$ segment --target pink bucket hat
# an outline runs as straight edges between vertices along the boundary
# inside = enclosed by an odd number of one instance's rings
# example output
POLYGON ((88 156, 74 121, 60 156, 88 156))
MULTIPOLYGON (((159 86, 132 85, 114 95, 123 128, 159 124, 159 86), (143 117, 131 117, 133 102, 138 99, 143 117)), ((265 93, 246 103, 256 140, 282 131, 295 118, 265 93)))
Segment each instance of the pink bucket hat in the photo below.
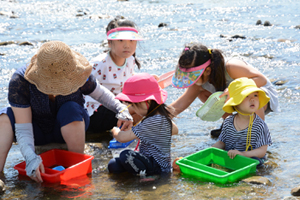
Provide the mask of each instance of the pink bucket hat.
POLYGON ((158 83, 155 78, 151 75, 147 73, 139 73, 135 75, 134 75, 126 80, 121 94, 120 92, 115 98, 122 101, 126 101, 130 102, 135 103, 141 102, 149 100, 155 100, 158 104, 162 104, 166 101, 167 97, 167 91, 161 89, 158 83))

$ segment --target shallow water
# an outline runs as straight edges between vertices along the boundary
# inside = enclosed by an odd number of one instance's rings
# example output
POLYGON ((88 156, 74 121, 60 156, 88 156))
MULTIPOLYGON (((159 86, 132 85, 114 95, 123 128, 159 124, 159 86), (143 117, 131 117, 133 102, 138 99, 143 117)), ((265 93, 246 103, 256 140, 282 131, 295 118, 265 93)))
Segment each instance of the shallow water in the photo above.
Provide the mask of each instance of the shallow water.
MULTIPOLYGON (((121 15, 134 21, 138 26, 139 31, 147 39, 138 45, 137 56, 142 64, 141 72, 161 74, 174 69, 179 55, 185 42, 201 42, 212 48, 221 48, 226 55, 239 57, 252 64, 266 75, 270 80, 288 80, 285 84, 277 87, 281 106, 281 113, 270 113, 266 118, 274 144, 268 148, 269 161, 264 168, 256 173, 271 180, 273 186, 252 186, 241 182, 222 186, 204 182, 194 179, 186 178, 175 173, 167 177, 163 177, 153 182, 141 183, 139 178, 134 178, 125 174, 121 176, 109 175, 106 168, 108 161, 112 157, 111 153, 107 148, 97 149, 92 153, 95 157, 93 161, 93 173, 88 177, 67 186, 61 186, 53 184, 38 184, 19 176, 13 166, 23 160, 18 148, 15 144, 11 150, 4 170, 6 179, 7 191, 0 196, 4 199, 62 199, 71 198, 104 199, 205 199, 213 198, 220 199, 234 198, 241 199, 280 199, 286 196, 290 196, 291 189, 299 184, 300 169, 299 162, 298 140, 300 133, 299 116, 298 112, 300 93, 299 69, 300 30, 294 28, 299 22, 300 1, 278 0, 265 1, 261 0, 242 1, 234 0, 225 1, 217 0, 208 1, 196 0, 183 2, 178 0, 172 1, 161 1, 131 0, 127 2, 84 0, 79 1, 71 0, 52 1, 48 0, 33 1, 25 0, 15 1, 0 0, 0 11, 13 12, 20 17, 13 19, 6 16, 0 15, 0 42, 7 41, 30 41, 34 46, 21 46, 14 44, 0 47, 0 107, 8 106, 7 93, 8 82, 14 70, 27 63, 44 41, 53 40, 61 40, 90 59, 105 49, 101 44, 105 39, 105 27, 114 16, 121 15), (220 38, 220 35, 244 35, 247 39, 234 39, 230 41, 226 38, 220 38), (259 18, 263 22, 267 20, 274 25, 269 27, 255 25, 259 18), (90 15, 101 15, 109 17, 102 19, 90 19, 90 15), (168 23, 168 27, 158 28, 160 22, 168 23), (75 15, 86 12, 85 16, 79 17, 75 15)), ((220 126, 221 120, 217 122, 205 122, 196 117, 195 113, 203 103, 196 101, 175 120, 179 128, 179 135, 173 137, 172 148, 172 157, 185 156, 208 147, 217 141, 209 137, 209 130, 220 126)), ((168 94, 167 105, 179 97, 185 91, 170 87, 166 88, 168 94)), ((106 146, 110 138, 105 138, 101 142, 106 146)))

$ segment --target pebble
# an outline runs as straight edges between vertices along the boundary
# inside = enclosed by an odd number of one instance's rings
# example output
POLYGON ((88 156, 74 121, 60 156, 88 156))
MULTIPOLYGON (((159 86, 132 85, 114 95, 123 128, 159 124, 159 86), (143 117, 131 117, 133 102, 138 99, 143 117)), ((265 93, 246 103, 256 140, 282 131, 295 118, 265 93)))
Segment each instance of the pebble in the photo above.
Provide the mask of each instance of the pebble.
POLYGON ((165 23, 159 23, 158 27, 164 27, 169 26, 165 23))
POLYGON ((0 179, 0 193, 4 192, 5 190, 5 186, 4 182, 0 179))
POLYGON ((264 24, 264 26, 272 26, 272 25, 269 21, 265 21, 264 24))
POLYGON ((3 41, 5 42, 0 42, 0 46, 4 46, 12 44, 16 44, 15 43, 14 41, 3 41))
POLYGON ((259 19, 256 23, 256 25, 261 25, 262 23, 261 19, 260 21, 259 19))
POLYGON ((260 176, 254 176, 241 180, 244 182, 252 184, 263 185, 271 186, 272 184, 270 180, 268 178, 260 176))
POLYGON ((296 187, 291 190, 291 194, 294 196, 300 196, 300 186, 298 186, 296 187))

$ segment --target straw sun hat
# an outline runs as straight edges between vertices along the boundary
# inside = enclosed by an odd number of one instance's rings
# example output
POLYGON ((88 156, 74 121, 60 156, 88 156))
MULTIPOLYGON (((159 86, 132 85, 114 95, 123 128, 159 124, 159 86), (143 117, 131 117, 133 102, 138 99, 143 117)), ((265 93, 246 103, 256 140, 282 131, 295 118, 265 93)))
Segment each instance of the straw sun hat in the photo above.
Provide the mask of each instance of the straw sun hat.
POLYGON ((58 41, 52 41, 46 43, 42 45, 37 54, 33 56, 30 63, 27 68, 25 72, 25 79, 36 86, 40 91, 46 94, 51 95, 68 95, 77 91, 87 80, 92 70, 92 67, 84 56, 77 52, 71 50, 69 46, 62 42, 58 41))

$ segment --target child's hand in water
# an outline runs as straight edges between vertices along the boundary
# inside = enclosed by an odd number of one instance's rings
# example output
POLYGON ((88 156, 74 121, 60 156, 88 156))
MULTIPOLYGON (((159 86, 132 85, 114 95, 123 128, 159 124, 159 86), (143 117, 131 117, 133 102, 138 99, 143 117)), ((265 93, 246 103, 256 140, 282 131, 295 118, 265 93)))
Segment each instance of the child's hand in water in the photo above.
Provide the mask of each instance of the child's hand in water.
POLYGON ((232 159, 237 155, 243 155, 243 153, 237 150, 229 150, 228 152, 228 156, 232 159))

